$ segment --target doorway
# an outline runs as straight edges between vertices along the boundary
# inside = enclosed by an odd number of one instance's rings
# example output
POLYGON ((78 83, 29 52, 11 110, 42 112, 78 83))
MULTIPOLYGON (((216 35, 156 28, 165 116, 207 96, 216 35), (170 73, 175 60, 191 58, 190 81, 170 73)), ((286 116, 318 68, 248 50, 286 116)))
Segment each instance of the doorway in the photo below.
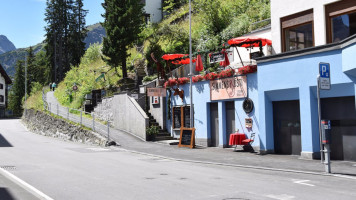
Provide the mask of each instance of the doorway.
POLYGON ((273 118, 274 124, 273 122, 274 128, 274 149, 276 154, 297 155, 301 155, 301 137, 300 114, 300 108, 298 99, 291 101, 283 101, 273 102, 273 118))
POLYGON ((230 138, 230 134, 235 132, 236 131, 235 120, 235 110, 234 101, 229 101, 228 103, 227 101, 225 105, 226 109, 226 135, 228 139, 230 138))
POLYGON ((218 107, 218 103, 211 103, 210 106, 210 115, 211 133, 211 142, 210 146, 214 147, 218 147, 219 145, 219 120, 218 107))

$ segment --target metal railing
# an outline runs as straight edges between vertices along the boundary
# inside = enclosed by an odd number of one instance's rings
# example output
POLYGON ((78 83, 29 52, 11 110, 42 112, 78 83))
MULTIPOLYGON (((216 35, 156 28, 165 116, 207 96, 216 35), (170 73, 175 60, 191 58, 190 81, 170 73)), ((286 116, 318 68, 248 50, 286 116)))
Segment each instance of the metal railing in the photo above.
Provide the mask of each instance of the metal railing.
MULTIPOLYGON (((95 119, 98 119, 95 114, 95 112, 90 113, 80 110, 72 108, 62 106, 58 104, 54 104, 46 102, 46 97, 43 97, 44 107, 45 110, 49 111, 49 112, 73 122, 81 125, 91 129, 94 131, 107 138, 107 141, 110 142, 110 131, 111 127, 110 126, 111 122, 109 120, 100 122, 95 119), (87 116, 90 115, 90 117, 87 116)), ((44 92, 43 91, 43 96, 45 96, 44 92)))

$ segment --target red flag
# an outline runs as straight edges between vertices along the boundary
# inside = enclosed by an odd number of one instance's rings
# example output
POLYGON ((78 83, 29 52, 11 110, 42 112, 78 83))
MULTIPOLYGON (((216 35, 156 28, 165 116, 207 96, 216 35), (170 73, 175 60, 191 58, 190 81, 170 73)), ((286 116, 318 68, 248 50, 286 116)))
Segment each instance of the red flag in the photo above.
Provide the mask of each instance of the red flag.
POLYGON ((203 63, 201 57, 201 56, 199 53, 197 56, 196 67, 196 71, 203 71, 204 68, 203 63))
POLYGON ((229 65, 230 65, 230 64, 227 53, 224 48, 222 51, 223 55, 224 53, 225 60, 221 62, 220 61, 220 66, 224 66, 225 67, 229 65))

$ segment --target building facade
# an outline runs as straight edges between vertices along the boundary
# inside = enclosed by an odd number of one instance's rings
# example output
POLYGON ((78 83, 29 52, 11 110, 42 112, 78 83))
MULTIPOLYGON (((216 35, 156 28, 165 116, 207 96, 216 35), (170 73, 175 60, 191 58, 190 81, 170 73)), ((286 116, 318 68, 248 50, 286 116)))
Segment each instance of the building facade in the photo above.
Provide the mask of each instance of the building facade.
POLYGON ((355 60, 356 40, 356 1, 348 0, 337 1, 327 0, 308 1, 272 0, 271 5, 272 37, 275 55, 257 59, 258 67, 257 77, 258 81, 258 86, 260 133, 260 148, 262 152, 271 153, 301 155, 301 157, 310 159, 320 157, 320 149, 317 98, 317 77, 319 73, 319 62, 330 63, 331 89, 321 91, 321 118, 331 120, 332 135, 331 154, 331 159, 340 160, 356 160, 356 121, 355 98, 356 64, 355 60))
POLYGON ((11 84, 12 82, 11 80, 4 69, 0 63, 0 118, 4 118, 5 117, 5 113, 7 105, 7 98, 8 88, 8 84, 11 84))

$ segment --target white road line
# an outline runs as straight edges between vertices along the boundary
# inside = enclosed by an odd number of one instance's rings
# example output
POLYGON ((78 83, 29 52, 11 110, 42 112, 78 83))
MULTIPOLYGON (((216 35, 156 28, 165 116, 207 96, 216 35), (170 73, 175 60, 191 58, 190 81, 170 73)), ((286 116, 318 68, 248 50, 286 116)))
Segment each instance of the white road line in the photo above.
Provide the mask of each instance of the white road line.
POLYGON ((309 180, 293 180, 293 183, 304 185, 314 187, 312 186, 316 186, 315 185, 307 183, 305 183, 311 181, 309 180))
POLYGON ((294 197, 296 196, 292 196, 285 194, 278 195, 274 195, 270 194, 272 195, 266 195, 266 197, 268 197, 272 199, 283 200, 288 200, 296 198, 294 197))
POLYGON ((27 191, 39 198, 45 200, 53 200, 53 199, 37 189, 27 183, 9 172, 1 168, 0 169, 0 173, 14 182, 20 186, 27 191))

